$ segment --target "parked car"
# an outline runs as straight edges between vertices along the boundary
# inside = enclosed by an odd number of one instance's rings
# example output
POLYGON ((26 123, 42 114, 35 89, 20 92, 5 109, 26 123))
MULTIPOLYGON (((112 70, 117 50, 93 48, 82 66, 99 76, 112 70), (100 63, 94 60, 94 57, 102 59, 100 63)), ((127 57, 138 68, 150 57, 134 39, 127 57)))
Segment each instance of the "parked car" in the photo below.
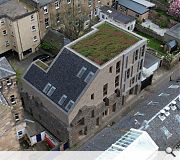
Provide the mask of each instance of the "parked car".
POLYGON ((42 54, 40 55, 39 55, 34 58, 33 57, 33 61, 38 60, 38 59, 44 62, 48 61, 49 59, 50 61, 50 55, 46 54, 42 54))

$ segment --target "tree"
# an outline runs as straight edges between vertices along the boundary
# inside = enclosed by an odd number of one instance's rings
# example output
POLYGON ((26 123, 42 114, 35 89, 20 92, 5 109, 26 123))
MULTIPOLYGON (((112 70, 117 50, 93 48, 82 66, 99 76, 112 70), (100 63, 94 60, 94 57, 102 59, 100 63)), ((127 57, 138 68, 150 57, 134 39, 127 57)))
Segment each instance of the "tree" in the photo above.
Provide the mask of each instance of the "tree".
MULTIPOLYGON (((61 13, 61 19, 62 25, 61 29, 62 31, 69 39, 74 40, 78 38, 82 30, 83 32, 84 28, 84 22, 89 19, 89 17, 90 9, 82 4, 80 5, 73 3, 71 4, 73 5, 69 5, 69 4, 63 6, 61 13)), ((74 0, 73 1, 74 3, 74 0)))
POLYGON ((170 14, 175 16, 179 18, 180 18, 180 0, 172 0, 171 4, 170 2, 169 12, 170 14))

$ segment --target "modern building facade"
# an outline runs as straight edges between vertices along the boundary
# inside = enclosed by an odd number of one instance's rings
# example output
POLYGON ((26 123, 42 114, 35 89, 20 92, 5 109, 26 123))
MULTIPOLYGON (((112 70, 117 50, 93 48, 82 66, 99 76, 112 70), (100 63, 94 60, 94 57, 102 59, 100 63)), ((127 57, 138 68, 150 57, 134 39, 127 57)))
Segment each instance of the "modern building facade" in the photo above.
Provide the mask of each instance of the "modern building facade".
POLYGON ((21 60, 27 56, 27 55, 36 51, 36 49, 40 42, 40 38, 38 21, 38 17, 37 13, 35 9, 31 7, 27 8, 21 3, 15 0, 4 0, 0 1, 0 50, 0 54, 13 51, 17 53, 19 59, 21 60))
POLYGON ((31 65, 23 77, 23 88, 22 95, 26 110, 30 112, 34 117, 37 120, 50 132, 60 140, 64 142, 69 142, 70 146, 71 146, 78 142, 86 136, 91 134, 104 123, 108 122, 108 119, 123 108, 123 105, 130 94, 138 94, 141 86, 141 76, 146 48, 146 39, 119 27, 111 22, 103 21, 92 27, 92 31, 67 45, 62 49, 52 64, 49 68, 44 64, 38 60, 31 65))
POLYGON ((19 0, 29 5, 31 5, 37 9, 39 14, 39 23, 41 39, 46 34, 49 27, 50 27, 54 29, 58 29, 61 27, 62 23, 62 18, 64 14, 70 15, 71 14, 77 14, 77 13, 82 16, 83 19, 86 19, 87 22, 92 16, 96 15, 96 8, 102 5, 106 5, 111 6, 112 4, 111 0, 83 0, 85 1, 77 0, 46 0, 48 1, 40 0, 37 1, 33 0, 19 0))

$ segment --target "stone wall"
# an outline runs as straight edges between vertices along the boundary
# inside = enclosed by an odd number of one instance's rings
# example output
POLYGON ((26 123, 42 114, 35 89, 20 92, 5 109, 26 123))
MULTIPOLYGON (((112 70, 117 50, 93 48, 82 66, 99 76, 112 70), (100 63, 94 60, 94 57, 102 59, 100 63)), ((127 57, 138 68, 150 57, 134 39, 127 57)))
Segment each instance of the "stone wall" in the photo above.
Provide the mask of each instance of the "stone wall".
POLYGON ((148 28, 141 26, 143 25, 137 24, 136 25, 135 30, 136 30, 143 33, 155 38, 160 41, 163 42, 164 41, 164 37, 159 35, 155 32, 148 28))

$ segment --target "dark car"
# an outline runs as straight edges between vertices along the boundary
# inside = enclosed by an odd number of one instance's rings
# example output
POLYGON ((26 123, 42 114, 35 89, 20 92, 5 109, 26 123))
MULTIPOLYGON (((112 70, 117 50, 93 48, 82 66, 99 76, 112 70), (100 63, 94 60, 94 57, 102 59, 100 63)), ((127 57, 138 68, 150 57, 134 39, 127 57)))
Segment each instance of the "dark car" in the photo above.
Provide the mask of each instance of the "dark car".
POLYGON ((33 57, 33 61, 38 60, 38 59, 44 62, 50 60, 50 56, 47 54, 42 54, 40 55, 39 55, 34 58, 33 57))

